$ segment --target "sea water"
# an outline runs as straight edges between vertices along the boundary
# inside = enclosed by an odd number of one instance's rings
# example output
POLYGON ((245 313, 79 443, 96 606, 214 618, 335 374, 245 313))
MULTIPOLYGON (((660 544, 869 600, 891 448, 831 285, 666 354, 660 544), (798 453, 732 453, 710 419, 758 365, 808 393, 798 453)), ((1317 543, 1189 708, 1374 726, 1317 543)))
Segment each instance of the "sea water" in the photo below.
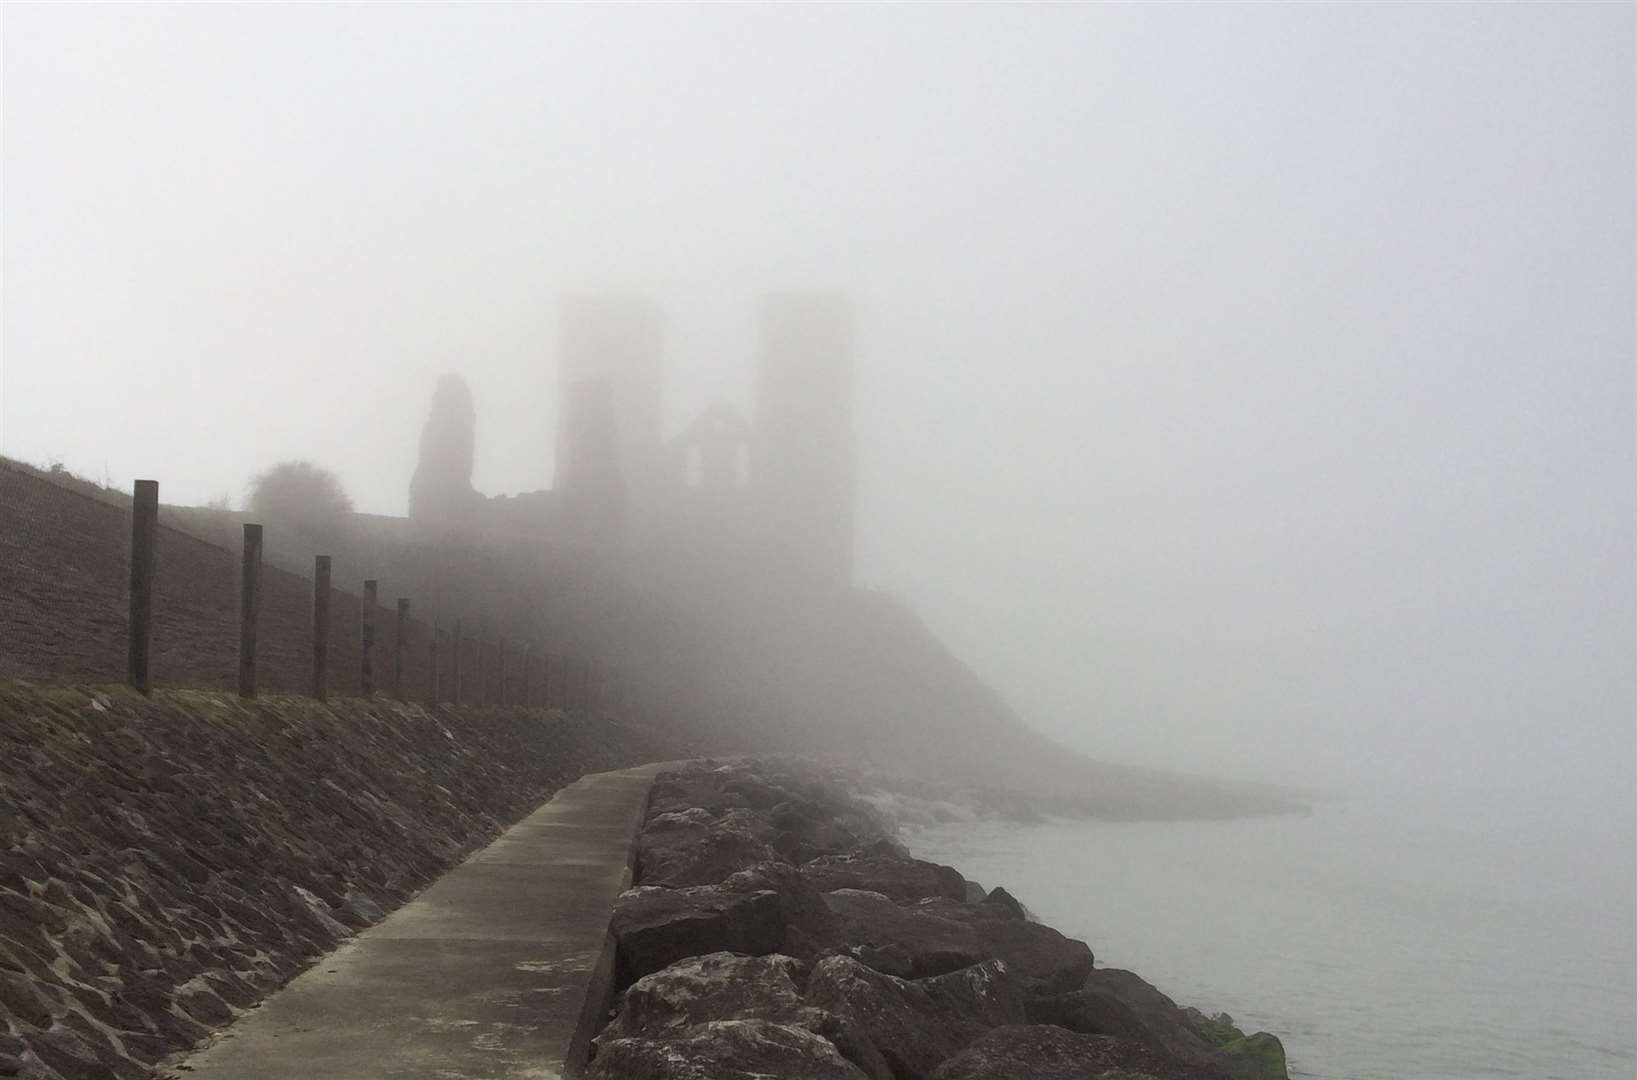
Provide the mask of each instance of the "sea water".
POLYGON ((1292 1077, 1447 1080, 1487 1077, 1632 1079, 1637 1073, 1637 875, 1628 823, 1556 840, 1473 820, 1465 826, 1356 801, 1319 804, 1313 814, 1213 822, 1135 823, 1064 821, 1025 825, 981 821, 928 827, 905 837, 917 855, 954 866, 986 886, 1005 885, 1042 921, 1089 942, 1100 966, 1133 969, 1181 1004, 1230 1013, 1242 1029, 1272 1031, 1284 1040, 1292 1077))

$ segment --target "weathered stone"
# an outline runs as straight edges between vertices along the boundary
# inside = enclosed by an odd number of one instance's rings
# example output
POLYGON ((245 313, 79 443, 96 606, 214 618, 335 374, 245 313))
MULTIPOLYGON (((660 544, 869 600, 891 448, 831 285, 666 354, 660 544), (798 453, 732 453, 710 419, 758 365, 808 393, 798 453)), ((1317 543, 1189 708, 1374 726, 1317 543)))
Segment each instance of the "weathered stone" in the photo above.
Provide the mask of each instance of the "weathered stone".
POLYGON ((784 932, 778 894, 770 891, 735 892, 711 885, 677 889, 642 886, 626 891, 617 900, 609 928, 616 942, 620 983, 627 984, 683 958, 724 951, 756 956, 776 952, 784 932))
POLYGON ((725 793, 738 796, 744 800, 746 805, 753 810, 764 811, 769 810, 787 797, 786 793, 753 774, 747 772, 725 778, 720 787, 725 793))
POLYGON ((1282 1041, 1268 1032, 1257 1032, 1229 1042, 1217 1048, 1210 1059, 1235 1080, 1288 1080, 1287 1063, 1282 1041))
POLYGON ((723 791, 719 777, 712 772, 701 771, 663 773, 656 777, 649 802, 650 819, 672 813, 684 813, 696 809, 702 810, 712 817, 731 809, 749 806, 741 795, 723 791))
POLYGON ((767 862, 757 864, 730 875, 720 886, 725 890, 741 894, 770 890, 776 893, 784 927, 779 952, 805 960, 815 959, 838 941, 838 921, 823 898, 803 876, 798 868, 784 863, 767 862))
POLYGON ((1091 971, 1077 991, 1054 995, 1043 995, 1029 1004, 1030 1022, 1054 1024, 1080 1033, 1112 1036, 1139 1041, 1185 1060, 1203 1061, 1213 1049, 1186 1014, 1172 999, 1130 971, 1108 968, 1091 971))
POLYGON ((843 1017, 804 1002, 799 987, 807 975, 806 965, 790 956, 747 957, 729 953, 716 953, 682 960, 635 982, 624 994, 616 1017, 598 1038, 600 1045, 619 1038, 671 1038, 688 1026, 721 1020, 756 1019, 801 1027, 832 1041, 841 1054, 874 1080, 895 1080, 887 1063, 869 1039, 843 1017))
MULTIPOLYGON (((1195 1007, 1184 1007, 1180 1009, 1181 1019, 1204 1043, 1213 1048, 1208 1059, 1235 1080, 1287 1080, 1287 1067, 1283 1046, 1277 1037, 1265 1032, 1247 1035, 1234 1023, 1233 1018, 1224 1012, 1209 1016, 1195 1007)), ((1141 983, 1134 975, 1129 978, 1141 983)))
POLYGON ((600 1043, 587 1075, 592 1080, 767 1080, 772 1077, 806 1080, 867 1080, 867 1075, 843 1056, 832 1042, 802 1027, 755 1019, 720 1021, 691 1026, 666 1039, 621 1038, 600 1043))
POLYGON ((139 1064, 152 1065, 170 1054, 175 1052, 177 1048, 164 1036, 144 1032, 120 1031, 119 1038, 126 1055, 139 1064))
POLYGON ((205 984, 217 995, 230 1005, 242 1009, 254 1005, 261 997, 261 991, 234 971, 217 968, 204 973, 202 977, 205 984))
POLYGON ((201 985, 179 988, 174 1001, 188 1016, 208 1028, 220 1027, 230 1022, 234 1014, 232 1008, 215 993, 201 985))
POLYGON ((60 1026, 34 1034, 29 1040, 29 1049, 62 1080, 109 1080, 118 1074, 106 1066, 93 1044, 74 1031, 60 1026))
POLYGON ((939 1064, 989 1028, 1023 1021, 1023 1006, 1020 993, 999 961, 990 961, 934 978, 911 981, 880 973, 851 958, 832 955, 814 968, 807 992, 808 1003, 839 1016, 876 1047, 886 1061, 895 1080, 924 1080, 939 1064))
POLYGON ((713 826, 716 830, 741 833, 763 843, 770 842, 775 835, 776 831, 763 814, 751 810, 741 809, 733 809, 722 814, 714 821, 713 826))
POLYGON ((676 887, 717 884, 736 871, 778 857, 772 848, 743 822, 728 823, 718 819, 707 824, 682 825, 657 831, 645 831, 639 841, 635 879, 642 884, 676 887))
POLYGON ((1139 1076, 1156 1080, 1221 1080, 1220 1074, 1208 1068, 1178 1061, 1139 1043, 1102 1036, 1086 1035, 1047 1025, 1015 1025, 993 1028, 943 1063, 934 1074, 934 1080, 1101 1080, 1106 1078, 1139 1076))
POLYGON ((116 1029, 143 1030, 147 1027, 145 1013, 132 1005, 116 992, 105 996, 95 993, 82 993, 78 995, 78 1003, 89 1015, 108 1027, 116 1029))
POLYGON ((1052 928, 1039 923, 1017 919, 1004 906, 987 904, 971 905, 938 898, 922 902, 917 909, 923 913, 966 925, 980 939, 981 956, 1002 958, 1031 994, 1052 994, 1068 992, 1080 987, 1093 970, 1094 957, 1089 947, 1082 941, 1068 938, 1052 928))
POLYGON ((980 903, 995 910, 1001 917, 1027 921, 1029 917, 1027 910, 1014 896, 1001 886, 997 886, 979 899, 980 903))
POLYGON ((1058 1026, 1081 1034, 1102 1035, 1159 1045, 1151 1035, 1150 1030, 1127 1004, 1115 997, 1099 990, 1084 988, 1070 993, 1031 996, 1026 1004, 1029 1023, 1058 1026))
POLYGON ((822 855, 845 853, 856 849, 861 841, 859 835, 818 806, 809 802, 790 800, 777 805, 770 810, 768 816, 772 825, 779 831, 773 843, 780 854, 794 862, 803 863, 822 855))
POLYGON ((625 991, 616 1019, 610 1023, 600 1038, 650 1037, 709 1020, 790 1018, 803 1003, 797 980, 804 980, 807 973, 799 959, 777 954, 753 957, 723 951, 684 959, 642 977, 625 991))
POLYGON ((33 1026, 44 1028, 51 1024, 52 1010, 46 998, 40 994, 31 978, 13 971, 0 971, 0 1018, 8 1015, 33 1026))
POLYGON ((877 892, 896 900, 916 901, 937 896, 964 902, 966 895, 965 880, 954 868, 920 860, 876 855, 831 855, 813 859, 802 866, 802 874, 820 893, 845 888, 877 892))
POLYGON ((711 812, 700 807, 692 807, 688 809, 660 813, 650 818, 644 827, 646 832, 656 832, 690 826, 708 826, 713 819, 711 812))
POLYGON ((31 932, 52 934, 61 933, 67 926, 67 913, 62 909, 21 892, 0 886, 0 932, 25 940, 31 932))
POLYGON ((915 907, 901 907, 880 893, 842 888, 823 895, 826 904, 839 921, 838 937, 849 944, 849 951, 862 962, 872 965, 882 959, 907 955, 907 970, 894 965, 893 973, 918 978, 943 974, 989 959, 992 955, 970 925, 915 907))
POLYGON ((885 974, 905 979, 914 977, 914 962, 908 950, 899 944, 889 942, 883 945, 867 944, 847 945, 844 954, 850 956, 872 969, 885 974))

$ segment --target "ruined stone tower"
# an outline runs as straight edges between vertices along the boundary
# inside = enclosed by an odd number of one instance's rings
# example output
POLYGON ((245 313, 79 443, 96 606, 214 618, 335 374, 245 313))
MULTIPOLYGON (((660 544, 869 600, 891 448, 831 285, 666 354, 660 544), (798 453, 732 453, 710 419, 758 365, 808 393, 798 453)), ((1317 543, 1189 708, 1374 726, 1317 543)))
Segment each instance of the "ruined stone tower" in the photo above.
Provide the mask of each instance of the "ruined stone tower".
POLYGON ((801 292, 764 296, 760 311, 756 425, 757 445, 751 468, 759 509, 780 563, 793 574, 834 584, 850 584, 853 560, 855 487, 852 421, 852 323, 850 307, 839 293, 801 292))
POLYGON ((600 440, 611 423, 617 455, 617 473, 622 479, 624 502, 639 519, 649 511, 662 478, 662 431, 663 385, 662 326, 658 307, 644 297, 620 294, 587 294, 564 297, 560 307, 559 382, 555 488, 564 491, 576 485, 575 463, 601 456, 601 448, 576 448, 574 441, 591 433, 600 440), (576 411, 590 407, 600 413, 593 417, 580 417, 576 411), (582 387, 600 382, 606 390, 586 393, 582 387))
POLYGON ((567 432, 566 457, 559 457, 557 486, 564 515, 560 527, 564 536, 597 546, 617 545, 624 537, 628 501, 626 484, 619 459, 619 442, 610 383, 605 379, 583 379, 572 385, 568 418, 573 427, 567 432))
POLYGON ((475 411, 471 392, 463 378, 453 373, 442 375, 437 383, 428 416, 420 438, 418 464, 411 481, 409 500, 409 517, 423 524, 472 527, 475 508, 483 501, 472 485, 475 444, 475 411))

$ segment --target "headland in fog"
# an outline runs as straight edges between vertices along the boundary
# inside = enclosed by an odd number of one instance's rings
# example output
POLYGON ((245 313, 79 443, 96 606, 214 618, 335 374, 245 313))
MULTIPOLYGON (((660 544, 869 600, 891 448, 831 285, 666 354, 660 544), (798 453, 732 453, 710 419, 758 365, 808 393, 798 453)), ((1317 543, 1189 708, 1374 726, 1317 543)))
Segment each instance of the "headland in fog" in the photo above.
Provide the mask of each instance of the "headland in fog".
MULTIPOLYGON (((179 535, 159 559, 188 594, 165 614, 159 680, 189 686, 229 686, 240 527, 252 519, 265 527, 262 559, 291 576, 265 612, 266 686, 295 690, 305 685, 304 584, 318 551, 330 556, 336 588, 352 594, 369 577, 385 597, 409 597, 416 618, 432 628, 548 658, 577 652, 619 681, 621 708, 709 753, 800 751, 943 786, 978 804, 1124 818, 1217 817, 1298 809, 1299 793, 1092 761, 1037 734, 897 597, 854 585, 853 315, 846 298, 830 292, 768 295, 757 310, 756 404, 750 416, 721 400, 671 432, 663 426, 666 374, 664 325, 656 302, 627 294, 569 296, 560 305, 555 423, 542 423, 534 443, 485 451, 553 456, 557 478, 550 489, 488 496, 472 486, 473 461, 484 427, 480 408, 457 370, 426 388, 428 407, 413 473, 405 479, 409 512, 403 518, 338 510, 295 494, 244 510, 162 505, 159 522, 179 535)), ((17 521, 6 533, 10 556, 0 568, 0 610, 16 629, 0 652, 0 675, 85 680, 117 678, 123 667, 116 627, 123 612, 126 495, 52 471, 8 464, 0 474, 17 521)), ((405 677, 417 688, 431 678, 418 651, 405 677)))

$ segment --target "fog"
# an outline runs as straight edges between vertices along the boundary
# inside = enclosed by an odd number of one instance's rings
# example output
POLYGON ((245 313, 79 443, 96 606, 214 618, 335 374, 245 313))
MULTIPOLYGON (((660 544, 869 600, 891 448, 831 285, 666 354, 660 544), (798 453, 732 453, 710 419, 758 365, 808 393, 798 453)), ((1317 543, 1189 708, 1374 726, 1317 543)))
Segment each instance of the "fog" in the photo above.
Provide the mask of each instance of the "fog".
POLYGON ((901 596, 1034 726, 1076 748, 1116 761, 1429 800, 1463 812, 1631 827, 1637 694, 1634 372, 1634 15, 1631 6, 563 7, 9 7, 4 26, 4 365, 0 372, 0 452, 114 481, 158 477, 166 502, 204 502, 278 460, 303 456, 337 471, 360 509, 401 515, 433 384, 447 370, 468 378, 477 412, 476 485, 490 495, 552 484, 558 296, 612 288, 651 295, 663 310, 671 426, 722 396, 751 409, 756 297, 772 289, 841 289, 856 309, 857 582, 901 596))

